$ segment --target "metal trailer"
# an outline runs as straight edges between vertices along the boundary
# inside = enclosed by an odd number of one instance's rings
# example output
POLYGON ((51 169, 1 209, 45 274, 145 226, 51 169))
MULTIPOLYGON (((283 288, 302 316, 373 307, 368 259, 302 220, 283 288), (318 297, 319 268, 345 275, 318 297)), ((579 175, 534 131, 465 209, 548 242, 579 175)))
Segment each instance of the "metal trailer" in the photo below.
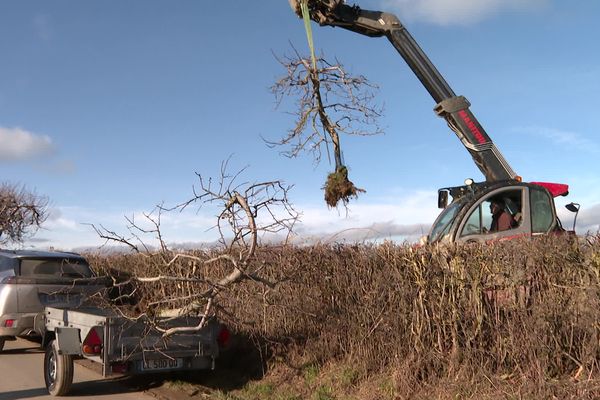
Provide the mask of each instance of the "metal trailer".
MULTIPOLYGON (((230 333, 214 319, 210 319, 207 324, 198 331, 190 332, 179 332, 165 338, 147 319, 141 318, 134 320, 118 315, 113 311, 93 307, 75 309, 46 307, 44 312, 43 343, 46 349, 44 360, 44 374, 46 386, 51 395, 60 396, 68 394, 73 380, 73 359, 85 358, 101 364, 104 378, 113 374, 139 374, 169 371, 215 369, 215 360, 219 354, 219 345, 225 345, 230 333)), ((160 327, 197 326, 201 319, 193 317, 167 318, 160 321, 160 327)))

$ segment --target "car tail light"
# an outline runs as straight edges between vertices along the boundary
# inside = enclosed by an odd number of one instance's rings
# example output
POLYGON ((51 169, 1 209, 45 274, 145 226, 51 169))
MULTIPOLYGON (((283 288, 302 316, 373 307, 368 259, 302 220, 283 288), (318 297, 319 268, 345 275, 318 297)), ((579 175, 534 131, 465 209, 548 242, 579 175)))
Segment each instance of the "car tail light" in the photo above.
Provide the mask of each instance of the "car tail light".
POLYGON ((6 319, 4 323, 4 327, 11 328, 15 325, 14 324, 15 320, 13 319, 6 319))
POLYGON ((230 332, 227 328, 223 326, 219 332, 217 336, 217 342, 220 347, 226 347, 229 342, 231 337, 231 333, 230 332))
POLYGON ((99 355, 102 351, 102 341, 95 328, 92 328, 87 335, 82 345, 82 352, 86 355, 99 355))

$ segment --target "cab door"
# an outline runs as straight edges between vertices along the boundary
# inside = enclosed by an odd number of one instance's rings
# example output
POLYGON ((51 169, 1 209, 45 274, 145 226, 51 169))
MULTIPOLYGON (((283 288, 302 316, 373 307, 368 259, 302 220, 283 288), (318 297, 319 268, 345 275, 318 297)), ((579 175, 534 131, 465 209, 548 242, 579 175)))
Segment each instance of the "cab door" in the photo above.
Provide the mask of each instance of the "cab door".
POLYGON ((529 189, 529 195, 531 226, 531 234, 534 236, 545 234, 555 230, 557 223, 557 219, 553 197, 549 193, 546 189, 535 185, 532 185, 529 189))
POLYGON ((532 230, 530 192, 529 188, 525 186, 511 186, 494 190, 486 194, 476 201, 464 215, 463 220, 459 223, 456 238, 456 242, 486 242, 492 240, 503 240, 526 236, 531 236, 532 230), (493 222, 495 218, 492 212, 492 203, 501 203, 502 212, 506 214, 503 218, 507 219, 510 218, 510 226, 501 229, 495 228, 493 222))

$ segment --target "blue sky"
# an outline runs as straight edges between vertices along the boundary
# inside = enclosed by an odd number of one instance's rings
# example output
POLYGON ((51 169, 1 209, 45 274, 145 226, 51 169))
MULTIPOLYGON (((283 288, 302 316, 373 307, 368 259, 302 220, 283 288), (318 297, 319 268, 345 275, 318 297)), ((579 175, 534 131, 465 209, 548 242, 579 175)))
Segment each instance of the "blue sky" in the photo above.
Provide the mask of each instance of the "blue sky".
MULTIPOLYGON (((150 211, 157 203, 173 204, 190 198, 197 172, 209 177, 218 175, 221 162, 231 156, 231 170, 248 166, 244 178, 251 181, 279 179, 294 185, 290 198, 302 215, 299 234, 329 240, 420 236, 437 216, 436 188, 461 184, 466 177, 483 178, 458 140, 432 111, 433 101, 387 40, 368 38, 337 28, 312 26, 316 48, 329 59, 338 58, 350 72, 364 75, 380 86, 378 101, 386 107, 382 122, 384 136, 343 138, 344 157, 350 169, 350 178, 367 192, 351 203, 349 211, 326 209, 321 188, 331 168, 326 159, 316 167, 310 157, 287 159, 265 145, 261 138, 277 139, 294 123, 286 109, 277 109, 269 88, 284 72, 273 56, 291 54, 291 44, 306 53, 305 30, 285 0, 241 1, 64 1, 0 0, 0 179, 23 184, 50 198, 51 214, 43 228, 28 245, 70 249, 102 243, 86 223, 102 224, 118 231, 125 227, 124 217, 150 211)), ((472 102, 472 110, 515 170, 525 180, 569 183, 571 195, 557 201, 565 226, 573 219, 561 206, 572 200, 583 207, 578 220, 579 230, 597 230, 600 219, 600 178, 596 161, 600 155, 600 127, 596 100, 600 85, 600 53, 598 49, 600 2, 589 0, 573 2, 553 0, 365 0, 357 3, 364 8, 390 11, 399 16, 454 89, 472 102)), ((166 216, 162 223, 168 241, 173 243, 213 241, 213 209, 166 216)))

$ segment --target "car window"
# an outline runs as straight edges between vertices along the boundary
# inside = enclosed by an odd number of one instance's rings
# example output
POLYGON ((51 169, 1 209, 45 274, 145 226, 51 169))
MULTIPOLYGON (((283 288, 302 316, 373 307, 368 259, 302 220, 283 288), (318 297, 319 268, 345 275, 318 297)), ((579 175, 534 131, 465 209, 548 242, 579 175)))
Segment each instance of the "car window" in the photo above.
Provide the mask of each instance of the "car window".
POLYGON ((60 277, 84 278, 93 276, 88 264, 84 260, 70 259, 22 259, 20 265, 20 272, 21 276, 41 275, 46 275, 60 277))
POLYGON ((10 276, 14 276, 15 274, 15 268, 14 268, 16 264, 12 258, 2 257, 0 257, 0 281, 4 278, 10 276))

